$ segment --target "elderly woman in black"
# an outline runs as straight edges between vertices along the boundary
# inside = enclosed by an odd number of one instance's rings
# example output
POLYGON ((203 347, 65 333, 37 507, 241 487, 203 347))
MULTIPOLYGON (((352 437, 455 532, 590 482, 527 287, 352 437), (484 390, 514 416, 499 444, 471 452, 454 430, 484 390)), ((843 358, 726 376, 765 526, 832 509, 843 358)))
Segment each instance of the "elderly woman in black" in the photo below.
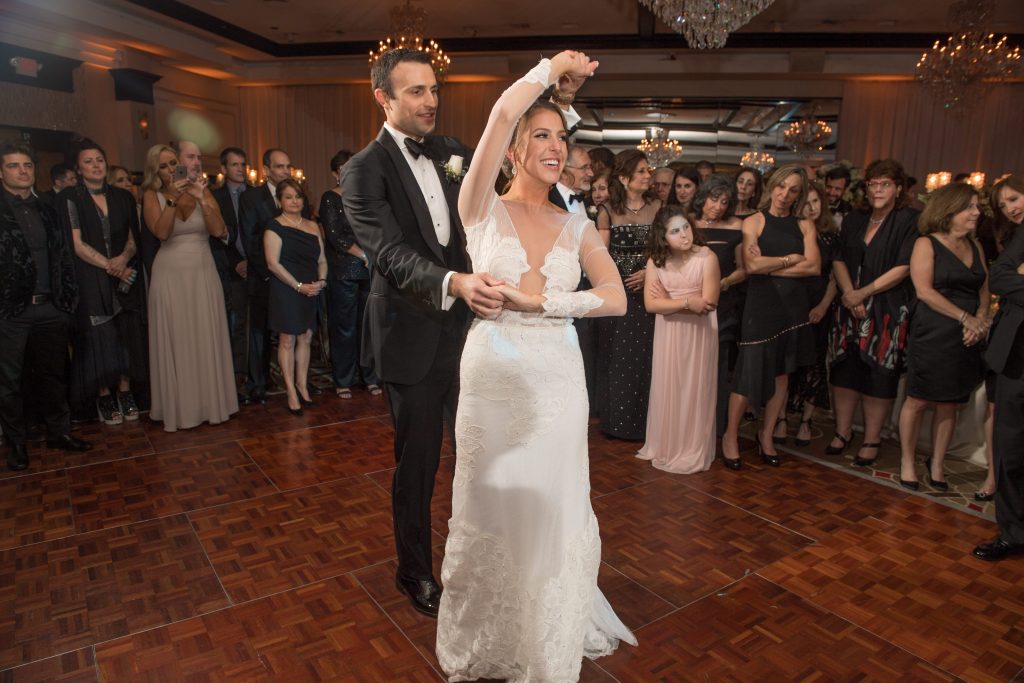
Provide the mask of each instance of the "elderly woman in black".
POLYGON ((728 407, 730 379, 738 355, 737 346, 742 308, 742 289, 736 286, 746 278, 741 252, 743 237, 740 219, 732 215, 736 205, 735 185, 730 177, 715 173, 702 183, 692 199, 693 221, 699 234, 718 259, 720 271, 720 295, 717 311, 719 348, 716 417, 716 434, 720 436, 725 431, 728 407))
POLYGON ((980 344, 987 336, 989 299, 986 268, 982 249, 973 237, 980 214, 977 191, 965 183, 953 183, 934 192, 920 217, 919 229, 923 236, 917 239, 911 256, 910 271, 917 298, 910 324, 907 346, 908 364, 906 397, 900 412, 901 469, 900 484, 906 488, 918 490, 915 468, 915 453, 922 414, 930 403, 935 407, 932 428, 932 450, 928 480, 932 487, 944 491, 949 488, 942 473, 945 456, 955 427, 957 405, 966 403, 984 377, 980 344))
POLYGON ((330 351, 334 384, 337 395, 342 398, 352 398, 352 386, 362 381, 371 395, 381 395, 379 380, 372 369, 360 365, 360 327, 370 287, 369 261, 365 252, 356 242, 355 236, 343 210, 340 179, 344 166, 352 156, 351 152, 341 149, 330 161, 331 172, 337 184, 322 195, 319 208, 319 218, 326 240, 325 250, 329 267, 328 283, 330 351))
POLYGON ((842 454, 852 437, 852 421, 858 402, 863 403, 864 439, 853 465, 869 466, 879 454, 881 430, 896 397, 899 379, 905 367, 907 330, 914 299, 913 286, 909 278, 911 253, 918 235, 917 226, 919 212, 907 206, 906 188, 907 178, 902 165, 891 159, 873 161, 865 170, 867 210, 851 212, 844 219, 833 269, 841 298, 829 342, 830 378, 834 391, 835 436, 824 452, 830 455, 842 454))
POLYGON ((72 407, 95 399, 99 419, 110 426, 139 418, 139 409, 131 389, 133 384, 147 382, 148 375, 144 288, 139 280, 135 235, 139 233, 139 219, 134 198, 129 191, 107 185, 107 165, 105 151, 91 140, 78 141, 72 160, 80 179, 79 185, 67 188, 58 197, 58 212, 72 235, 77 258, 76 270, 80 293, 71 370, 71 389, 72 407))

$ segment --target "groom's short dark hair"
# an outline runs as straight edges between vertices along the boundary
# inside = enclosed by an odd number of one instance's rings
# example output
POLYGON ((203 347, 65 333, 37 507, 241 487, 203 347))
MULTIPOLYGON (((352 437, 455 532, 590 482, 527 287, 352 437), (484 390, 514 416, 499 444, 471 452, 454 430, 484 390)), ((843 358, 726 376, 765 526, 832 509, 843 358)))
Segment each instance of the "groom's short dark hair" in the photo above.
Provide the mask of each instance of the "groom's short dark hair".
POLYGON ((371 83, 373 90, 380 89, 392 100, 395 96, 391 81, 391 73, 400 62, 407 61, 421 63, 428 65, 432 64, 430 55, 418 50, 407 48, 397 48, 384 52, 371 67, 371 83))

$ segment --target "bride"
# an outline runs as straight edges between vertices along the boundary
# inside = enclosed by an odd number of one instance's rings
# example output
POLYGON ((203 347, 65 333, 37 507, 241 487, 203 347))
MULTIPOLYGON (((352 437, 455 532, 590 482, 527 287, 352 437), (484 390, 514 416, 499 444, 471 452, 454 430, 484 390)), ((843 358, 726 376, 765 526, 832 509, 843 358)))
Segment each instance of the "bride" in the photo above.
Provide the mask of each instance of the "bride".
POLYGON ((567 154, 565 121, 559 108, 536 97, 561 78, 585 79, 598 66, 581 53, 567 51, 542 62, 502 94, 494 107, 460 192, 459 207, 474 268, 504 281, 505 308, 493 320, 476 319, 471 326, 461 363, 461 389, 456 424, 457 457, 452 514, 442 570, 443 591, 438 619, 437 657, 450 682, 495 678, 519 682, 578 681, 583 656, 594 658, 613 652, 620 640, 637 643, 596 586, 601 553, 598 526, 590 501, 587 435, 589 409, 581 356, 572 318, 623 315, 626 305, 624 289, 616 269, 592 222, 582 215, 568 213, 546 201, 550 187, 558 181, 567 154), (503 161, 511 166, 512 182, 500 199, 493 189, 503 161), (582 269, 594 285, 590 291, 576 292, 582 269))

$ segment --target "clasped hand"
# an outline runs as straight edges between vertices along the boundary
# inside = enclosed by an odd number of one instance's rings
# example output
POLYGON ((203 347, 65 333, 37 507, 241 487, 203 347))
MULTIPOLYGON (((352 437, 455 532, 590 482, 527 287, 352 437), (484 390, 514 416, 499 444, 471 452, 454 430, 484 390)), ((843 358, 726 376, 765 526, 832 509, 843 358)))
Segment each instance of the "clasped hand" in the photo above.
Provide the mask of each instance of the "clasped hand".
POLYGON ((503 310, 510 310, 526 312, 541 312, 545 298, 543 295, 525 293, 488 273, 457 273, 452 276, 449 287, 451 295, 463 299, 474 314, 485 319, 493 319, 503 310))
POLYGON ((983 340, 988 335, 989 325, 987 321, 977 317, 969 315, 964 321, 962 326, 963 342, 965 346, 972 346, 983 340))

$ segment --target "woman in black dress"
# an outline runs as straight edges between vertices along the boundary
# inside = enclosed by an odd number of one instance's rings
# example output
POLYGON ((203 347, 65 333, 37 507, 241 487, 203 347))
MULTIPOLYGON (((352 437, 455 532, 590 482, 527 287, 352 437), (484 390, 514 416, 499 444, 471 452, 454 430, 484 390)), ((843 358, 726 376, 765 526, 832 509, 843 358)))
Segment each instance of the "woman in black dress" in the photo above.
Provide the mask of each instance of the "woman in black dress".
POLYGON ((933 192, 919 220, 919 229, 923 236, 917 239, 911 257, 910 270, 917 297, 910 324, 907 348, 908 362, 906 397, 900 412, 901 471, 900 482, 906 489, 919 489, 915 466, 915 452, 922 414, 930 403, 935 409, 932 425, 933 444, 928 482, 941 492, 949 489, 943 475, 943 463, 955 427, 957 406, 967 402, 984 377, 980 342, 987 336, 989 297, 983 251, 972 236, 980 215, 977 190, 965 183, 952 183, 933 192))
POLYGON ((867 211, 853 211, 844 218, 837 257, 833 269, 842 300, 830 333, 829 348, 830 380, 834 388, 836 434, 824 452, 830 455, 842 454, 852 437, 852 421, 858 401, 863 401, 864 439, 853 465, 869 466, 878 455, 881 431, 897 393, 900 374, 904 371, 906 339, 914 293, 909 276, 910 257, 916 239, 919 212, 907 206, 906 175, 899 162, 887 159, 871 162, 865 172, 867 211))
POLYGON ((370 288, 369 262, 366 253, 356 242, 356 238, 344 213, 340 184, 342 168, 352 156, 351 152, 341 150, 330 160, 331 171, 337 181, 336 186, 323 194, 320 202, 319 217, 324 233, 329 270, 328 294, 329 304, 330 351, 333 377, 336 393, 341 398, 352 398, 352 386, 360 382, 364 384, 371 395, 381 395, 379 381, 372 369, 360 365, 360 328, 370 288))
MULTIPOLYGON (((832 272, 832 264, 839 235, 832 214, 827 207, 827 195, 823 185, 818 181, 811 181, 803 217, 814 222, 822 267, 820 274, 807 279, 808 297, 811 308, 809 314, 815 345, 815 363, 797 371, 791 379, 788 406, 789 411, 801 413, 801 418, 795 437, 795 443, 799 446, 809 445, 811 437, 811 422, 816 406, 826 410, 830 407, 827 366, 828 334, 832 324, 834 304, 837 290, 832 272)), ((787 422, 781 415, 775 427, 772 440, 777 444, 785 444, 787 436, 787 422)))
POLYGON ((644 441, 653 352, 654 315, 646 312, 643 300, 645 276, 647 236, 654 218, 661 205, 660 201, 644 199, 651 182, 651 170, 645 156, 637 150, 626 150, 616 155, 609 186, 610 200, 598 211, 597 226, 621 275, 627 294, 627 311, 624 317, 602 318, 599 328, 598 378, 596 391, 602 431, 609 436, 634 441, 644 441))
POLYGON ((65 189, 58 197, 58 211, 74 242, 80 299, 77 310, 70 380, 71 405, 80 409, 94 401, 99 418, 104 424, 113 425, 139 419, 139 408, 131 388, 148 382, 148 357, 144 287, 140 277, 135 236, 139 233, 139 217, 132 193, 107 185, 107 166, 105 152, 95 142, 84 140, 77 143, 73 161, 80 178, 80 184, 65 189))
POLYGON ((737 201, 735 215, 739 217, 744 218, 756 212, 763 192, 763 182, 761 173, 754 168, 743 168, 735 176, 736 195, 737 201))
POLYGON ((278 360, 286 388, 289 411, 294 415, 302 415, 302 405, 314 405, 307 392, 307 380, 310 356, 310 344, 317 314, 317 297, 326 285, 327 263, 318 226, 313 222, 302 217, 305 195, 300 183, 290 178, 282 181, 276 188, 276 195, 281 208, 279 216, 270 222, 263 237, 263 242, 268 270, 276 277, 271 279, 268 314, 268 327, 279 333, 278 360))
POLYGON ((688 216, 693 213, 693 201, 700 183, 700 177, 696 170, 693 166, 683 166, 677 171, 673 181, 673 189, 666 204, 671 205, 679 205, 683 207, 688 216))
POLYGON ((813 363, 814 351, 809 322, 808 292, 804 279, 819 273, 820 263, 815 226, 810 220, 797 218, 806 202, 808 179, 803 166, 793 164, 780 167, 769 178, 760 211, 744 220, 742 226, 747 285, 733 392, 729 400, 727 428, 721 442, 726 465, 733 469, 740 469, 738 429, 747 406, 764 407, 764 422, 757 436, 757 449, 766 464, 778 467, 780 460, 771 438, 775 422, 784 409, 788 385, 788 376, 799 368, 813 363))
POLYGON ((695 216, 692 221, 697 227, 698 233, 718 259, 720 271, 720 294, 717 311, 719 344, 716 416, 716 435, 721 436, 726 429, 730 381, 738 355, 738 341, 743 299, 743 288, 739 286, 746 278, 741 255, 743 234, 741 228, 742 221, 732 214, 736 204, 735 184, 729 176, 714 174, 703 183, 694 196, 692 204, 695 216))

